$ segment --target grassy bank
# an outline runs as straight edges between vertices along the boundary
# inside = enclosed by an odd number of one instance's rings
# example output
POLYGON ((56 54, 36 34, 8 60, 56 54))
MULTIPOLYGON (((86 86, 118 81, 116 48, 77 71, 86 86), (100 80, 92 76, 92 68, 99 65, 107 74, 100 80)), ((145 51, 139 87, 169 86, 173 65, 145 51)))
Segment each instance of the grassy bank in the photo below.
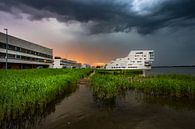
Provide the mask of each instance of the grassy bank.
POLYGON ((193 98, 195 97, 195 77, 190 75, 162 75, 146 77, 142 77, 139 72, 134 71, 130 72, 131 74, 123 74, 129 72, 120 72, 120 74, 110 74, 109 70, 107 74, 106 72, 108 71, 101 72, 97 71, 95 75, 91 77, 91 88, 93 92, 97 97, 102 98, 110 98, 120 94, 121 91, 125 89, 133 89, 140 90, 144 92, 152 95, 163 96, 184 97, 193 98))
POLYGON ((3 71, 5 70, 0 71, 0 118, 9 117, 14 118, 19 115, 22 115, 27 109, 32 108, 42 107, 43 106, 55 99, 58 95, 62 94, 68 87, 76 83, 79 79, 84 77, 88 75, 89 74, 91 70, 79 69, 72 70, 66 69, 41 69, 39 70, 13 70, 3 71))

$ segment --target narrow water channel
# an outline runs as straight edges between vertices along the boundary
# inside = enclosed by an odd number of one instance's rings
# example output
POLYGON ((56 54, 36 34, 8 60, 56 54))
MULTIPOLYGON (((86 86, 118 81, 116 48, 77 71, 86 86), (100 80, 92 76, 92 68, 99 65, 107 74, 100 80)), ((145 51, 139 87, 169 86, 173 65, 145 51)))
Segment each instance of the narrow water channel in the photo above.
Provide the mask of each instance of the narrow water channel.
POLYGON ((87 80, 84 79, 80 82, 79 87, 75 92, 68 97, 66 97, 59 103, 48 113, 44 117, 40 122, 36 122, 35 124, 30 127, 33 129, 195 129, 195 101, 170 99, 171 98, 160 98, 149 96, 139 92, 133 91, 129 91, 122 95, 118 96, 112 100, 106 101, 96 99, 93 95, 90 90, 87 86, 87 80))

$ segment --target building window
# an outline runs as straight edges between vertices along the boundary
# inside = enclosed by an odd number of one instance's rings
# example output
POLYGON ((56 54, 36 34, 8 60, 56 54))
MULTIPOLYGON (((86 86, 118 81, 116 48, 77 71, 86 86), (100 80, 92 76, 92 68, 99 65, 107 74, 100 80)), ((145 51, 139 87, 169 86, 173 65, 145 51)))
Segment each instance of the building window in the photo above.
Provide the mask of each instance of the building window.
POLYGON ((0 53, 0 58, 5 58, 6 54, 4 53, 0 53))
POLYGON ((143 54, 143 52, 136 52, 136 54, 143 54))
POLYGON ((27 54, 31 54, 31 51, 30 50, 26 50, 27 54))
POLYGON ((31 54, 35 55, 35 52, 33 51, 32 50, 31 54))
POLYGON ((11 54, 8 54, 8 58, 11 59, 15 59, 15 55, 11 54))
POLYGON ((20 55, 16 55, 16 59, 21 59, 21 56, 20 55))
POLYGON ((28 59, 24 56, 21 56, 22 61, 23 60, 27 60, 28 59))
POLYGON ((20 47, 16 47, 15 50, 19 52, 21 51, 21 48, 20 47))
POLYGON ((154 59, 154 53, 153 52, 149 52, 150 58, 150 59, 154 59))
POLYGON ((15 46, 11 45, 8 45, 8 49, 11 50, 15 51, 15 46))
POLYGON ((0 43, 0 48, 6 49, 6 44, 2 43, 0 43))
POLYGON ((136 66, 134 67, 128 67, 131 68, 138 68, 136 66))
POLYGON ((27 49, 21 48, 21 52, 26 53, 27 53, 26 50, 27 49))

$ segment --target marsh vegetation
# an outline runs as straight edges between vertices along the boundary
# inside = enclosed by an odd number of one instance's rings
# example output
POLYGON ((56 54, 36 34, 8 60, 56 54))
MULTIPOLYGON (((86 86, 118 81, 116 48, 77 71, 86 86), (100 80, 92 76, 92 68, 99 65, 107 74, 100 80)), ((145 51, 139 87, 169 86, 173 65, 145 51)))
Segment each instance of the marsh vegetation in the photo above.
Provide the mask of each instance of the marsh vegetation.
POLYGON ((143 72, 137 70, 133 71, 128 70, 122 71, 121 70, 117 71, 96 70, 96 74, 95 75, 91 77, 91 84, 90 86, 95 96, 99 98, 111 98, 117 95, 119 95, 125 88, 125 90, 130 89, 143 91, 145 93, 155 96, 164 96, 181 97, 194 98, 195 96, 195 77, 191 75, 179 75, 173 74, 163 75, 159 75, 144 77, 140 74, 143 72))
POLYGON ((0 71, 0 119, 14 119, 17 117, 21 116, 26 113, 26 111, 30 112, 34 112, 37 108, 43 108, 49 103, 56 99, 56 97, 62 94, 64 94, 65 91, 70 89, 69 87, 77 86, 76 85, 77 81, 82 78, 88 75, 91 71, 92 70, 86 69, 76 69, 72 70, 66 69, 42 69, 38 70, 13 70, 3 71, 5 70, 0 71))

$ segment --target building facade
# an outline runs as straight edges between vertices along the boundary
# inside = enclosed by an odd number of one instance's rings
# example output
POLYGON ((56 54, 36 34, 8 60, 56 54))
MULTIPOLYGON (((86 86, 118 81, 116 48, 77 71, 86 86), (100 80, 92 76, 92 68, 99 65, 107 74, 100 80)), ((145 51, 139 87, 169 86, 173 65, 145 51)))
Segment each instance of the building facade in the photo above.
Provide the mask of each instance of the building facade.
POLYGON ((78 63, 77 61, 65 59, 60 57, 55 57, 54 60, 53 68, 81 68, 81 63, 78 63))
POLYGON ((91 65, 87 64, 83 64, 82 63, 81 68, 91 68, 91 65))
POLYGON ((17 38, 13 36, 8 35, 8 45, 6 42, 6 34, 0 32, 0 68, 5 68, 6 60, 6 43, 7 45, 8 54, 7 56, 8 68, 10 69, 14 69, 33 68, 52 68, 53 62, 53 51, 52 49, 41 46, 34 43, 29 42, 22 39, 17 38))
POLYGON ((105 68, 108 69, 151 69, 152 63, 154 60, 154 51, 152 50, 132 50, 134 51, 130 51, 129 55, 127 57, 123 58, 119 58, 107 64, 105 68))

